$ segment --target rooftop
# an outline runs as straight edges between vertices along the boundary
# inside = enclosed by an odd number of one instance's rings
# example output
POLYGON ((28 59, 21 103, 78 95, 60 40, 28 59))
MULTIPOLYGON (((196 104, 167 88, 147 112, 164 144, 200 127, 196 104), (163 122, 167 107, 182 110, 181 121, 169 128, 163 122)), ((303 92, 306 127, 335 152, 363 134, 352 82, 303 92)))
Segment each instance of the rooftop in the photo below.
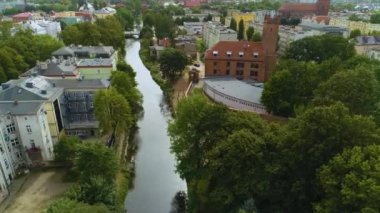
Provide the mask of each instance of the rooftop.
POLYGON ((313 3, 285 3, 287 4, 283 4, 279 9, 280 12, 293 11, 315 11, 317 9, 317 5, 313 3))
POLYGON ((263 91, 263 88, 255 86, 252 85, 244 81, 238 80, 234 78, 230 77, 214 77, 212 78, 206 78, 205 80, 205 84, 206 84, 217 91, 229 96, 237 98, 241 100, 247 101, 253 103, 261 104, 261 95, 263 91))
POLYGON ((359 45, 379 45, 380 43, 380 36, 357 36, 355 39, 356 43, 359 45))
POLYGON ((237 41, 220 41, 207 51, 205 55, 205 59, 218 59, 239 60, 253 60, 254 58, 261 59, 264 54, 265 54, 262 42, 237 41))
POLYGON ((63 47, 57 50, 52 53, 52 56, 67 56, 67 54, 70 54, 70 56, 75 56, 82 57, 80 56, 91 57, 97 57, 97 58, 101 57, 105 58, 107 57, 111 57, 115 51, 113 47, 111 46, 85 46, 77 45, 79 46, 70 45, 72 46, 63 47), (71 54, 73 53, 74 55, 71 54))
POLYGON ((110 86, 110 82, 108 80, 100 79, 48 79, 49 82, 53 84, 57 87, 60 87, 66 89, 98 89, 107 88, 110 86))
POLYGON ((0 113, 3 114, 10 113, 16 115, 23 115, 36 114, 41 107, 41 106, 43 103, 42 101, 38 102, 37 101, 33 102, 23 102, 14 101, 10 102, 0 102, 0 113))
POLYGON ((113 60, 108 58, 104 59, 98 58, 94 59, 81 59, 78 63, 78 67, 109 67, 113 65, 113 60))

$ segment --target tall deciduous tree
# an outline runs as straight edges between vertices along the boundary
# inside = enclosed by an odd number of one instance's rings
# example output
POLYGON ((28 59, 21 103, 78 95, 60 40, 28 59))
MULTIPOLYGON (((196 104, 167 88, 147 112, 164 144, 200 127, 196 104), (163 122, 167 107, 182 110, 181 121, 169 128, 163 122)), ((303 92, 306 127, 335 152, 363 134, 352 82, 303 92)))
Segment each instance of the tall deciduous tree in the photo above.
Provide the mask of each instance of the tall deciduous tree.
POLYGON ((251 26, 249 26, 246 32, 246 36, 248 41, 251 41, 253 37, 254 33, 254 28, 251 26))
POLYGON ((325 195, 321 202, 317 203, 315 206, 315 212, 377 212, 380 208, 379 196, 380 192, 380 145, 373 145, 365 147, 355 147, 351 149, 347 149, 342 153, 337 155, 319 170, 318 176, 325 195))
POLYGON ((229 28, 233 30, 237 31, 237 23, 235 19, 233 18, 231 18, 230 24, 229 28))
POLYGON ((241 40, 244 39, 245 28, 244 25, 244 21, 241 19, 239 22, 239 26, 237 38, 239 39, 237 40, 241 40))
POLYGON ((379 94, 379 85, 372 71, 362 68, 358 68, 354 70, 343 71, 339 72, 334 75, 327 81, 321 84, 319 88, 316 91, 315 102, 323 103, 323 102, 327 103, 336 101, 340 101, 346 105, 353 113, 360 114, 364 114, 369 115, 374 111, 376 107, 376 103, 380 101, 379 94))
POLYGON ((128 102, 131 109, 132 115, 137 116, 138 112, 142 110, 141 105, 142 101, 142 97, 140 93, 136 88, 136 83, 133 78, 132 76, 125 72, 117 71, 113 71, 111 77, 111 83, 112 87, 116 89, 119 93, 123 95, 124 97, 128 102))
POLYGON ((319 63, 327 59, 334 57, 338 57, 343 60, 347 60, 355 55, 355 51, 352 43, 349 43, 348 40, 340 36, 325 34, 326 35, 308 37, 291 43, 289 47, 286 51, 284 55, 285 58, 293 59, 301 61, 314 61, 319 63))
POLYGON ((183 70, 187 64, 187 57, 182 51, 175 49, 171 48, 167 48, 161 53, 159 61, 160 63, 160 68, 164 75, 165 76, 170 78, 173 79, 183 72, 183 70))
POLYGON ((71 164, 73 163, 79 149, 79 147, 81 143, 80 139, 75 137, 62 137, 56 145, 55 144, 54 150, 55 156, 55 160, 60 161, 67 162, 71 164))
POLYGON ((107 147, 103 144, 97 143, 86 143, 78 149, 78 154, 76 159, 74 163, 74 168, 79 174, 79 181, 83 183, 89 183, 91 177, 95 177, 99 176, 110 182, 114 180, 117 171, 118 165, 118 161, 115 155, 112 150, 107 147))
POLYGON ((100 124, 101 129, 105 132, 112 131, 113 133, 117 133, 122 130, 128 128, 131 124, 132 119, 131 110, 127 101, 120 93, 118 93, 116 89, 111 88, 111 89, 97 91, 94 99, 95 115, 100 124))

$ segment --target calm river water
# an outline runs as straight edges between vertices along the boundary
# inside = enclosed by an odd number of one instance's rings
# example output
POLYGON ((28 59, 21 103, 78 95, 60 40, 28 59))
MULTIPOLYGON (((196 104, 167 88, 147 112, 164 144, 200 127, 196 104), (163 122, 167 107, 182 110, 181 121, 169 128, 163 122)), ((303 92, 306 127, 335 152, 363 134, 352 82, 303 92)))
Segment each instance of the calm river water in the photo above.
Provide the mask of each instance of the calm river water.
POLYGON ((126 60, 137 73, 136 79, 138 83, 138 88, 143 96, 143 101, 144 115, 137 124, 139 128, 136 133, 133 143, 137 144, 137 152, 135 158, 135 177, 133 185, 128 194, 125 205, 128 213, 168 213, 171 208, 171 203, 174 196, 179 190, 186 190, 186 184, 175 172, 175 160, 173 154, 170 153, 170 141, 167 132, 167 121, 171 118, 164 100, 163 93, 159 86, 153 80, 150 75, 149 71, 143 64, 139 56, 140 42, 136 40, 128 39, 126 50, 126 60))

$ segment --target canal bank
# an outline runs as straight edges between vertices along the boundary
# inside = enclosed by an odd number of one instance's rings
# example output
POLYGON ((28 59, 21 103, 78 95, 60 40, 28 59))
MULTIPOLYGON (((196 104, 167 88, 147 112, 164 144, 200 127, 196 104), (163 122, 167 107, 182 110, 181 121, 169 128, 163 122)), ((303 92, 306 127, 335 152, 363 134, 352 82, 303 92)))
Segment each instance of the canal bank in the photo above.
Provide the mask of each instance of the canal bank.
POLYGON ((148 69, 144 65, 139 57, 140 41, 129 39, 126 46, 126 62, 135 70, 136 74, 137 87, 143 96, 143 102, 144 114, 137 124, 139 128, 131 142, 137 146, 136 155, 134 159, 134 175, 133 186, 130 190, 126 199, 125 206, 128 213, 168 213, 171 208, 171 203, 173 198, 178 191, 186 190, 186 183, 175 172, 175 160, 174 156, 170 151, 170 140, 167 134, 167 122, 171 118, 171 114, 161 89, 153 80, 148 69))

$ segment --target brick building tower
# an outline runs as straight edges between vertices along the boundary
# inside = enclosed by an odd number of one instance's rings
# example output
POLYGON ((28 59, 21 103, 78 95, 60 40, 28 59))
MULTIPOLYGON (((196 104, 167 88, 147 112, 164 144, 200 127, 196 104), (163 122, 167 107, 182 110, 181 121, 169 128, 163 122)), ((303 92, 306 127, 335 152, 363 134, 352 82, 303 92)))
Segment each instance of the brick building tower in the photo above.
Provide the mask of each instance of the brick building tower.
POLYGON ((264 16, 264 21, 262 37, 263 46, 266 54, 265 65, 267 67, 267 71, 265 74, 265 79, 266 81, 269 77, 276 64, 277 59, 277 55, 278 35, 279 28, 280 22, 281 17, 279 16, 272 17, 268 15, 264 16))

